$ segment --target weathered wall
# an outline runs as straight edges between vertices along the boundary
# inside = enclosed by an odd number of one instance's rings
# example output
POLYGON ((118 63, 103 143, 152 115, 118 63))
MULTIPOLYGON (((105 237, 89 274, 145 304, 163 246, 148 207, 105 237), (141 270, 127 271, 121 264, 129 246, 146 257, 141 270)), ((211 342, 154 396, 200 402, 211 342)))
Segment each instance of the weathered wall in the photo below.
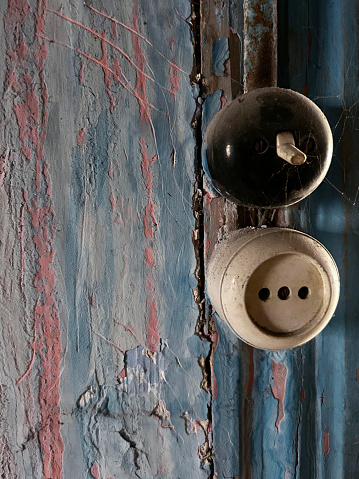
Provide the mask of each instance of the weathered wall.
MULTIPOLYGON (((2 88, 0 158, 0 451, 0 476, 8 479, 23 478, 172 479, 177 478, 292 479, 357 477, 359 365, 357 355, 358 216, 356 200, 359 181, 356 150, 358 125, 356 117, 358 65, 357 8, 354 0, 306 2, 279 1, 279 85, 306 93, 324 109, 333 129, 336 144, 334 160, 326 182, 298 208, 273 215, 278 220, 314 235, 330 249, 338 264, 342 278, 342 293, 338 312, 319 338, 294 351, 271 353, 255 350, 240 342, 212 312, 205 295, 205 263, 225 232, 240 226, 271 223, 273 218, 263 212, 240 209, 213 195, 202 172, 200 148, 203 134, 213 114, 243 90, 243 76, 251 66, 243 63, 243 34, 245 30, 242 1, 130 0, 96 0, 65 2, 54 0, 8 0, 1 3, 0 47, 4 65, 0 72, 2 88)), ((271 3, 261 0, 257 14, 271 3)))
POLYGON ((194 92, 189 81, 194 59, 189 22, 192 8, 187 1, 154 2, 140 1, 72 2, 13 0, 2 2, 1 46, 5 65, 1 71, 2 97, 1 182, 1 408, 1 477, 92 478, 174 477, 208 477, 208 392, 199 386, 203 377, 197 358, 207 355, 208 345, 194 335, 198 312, 192 293, 196 289, 192 202, 195 181, 194 164, 195 140, 190 126, 195 109, 194 92))

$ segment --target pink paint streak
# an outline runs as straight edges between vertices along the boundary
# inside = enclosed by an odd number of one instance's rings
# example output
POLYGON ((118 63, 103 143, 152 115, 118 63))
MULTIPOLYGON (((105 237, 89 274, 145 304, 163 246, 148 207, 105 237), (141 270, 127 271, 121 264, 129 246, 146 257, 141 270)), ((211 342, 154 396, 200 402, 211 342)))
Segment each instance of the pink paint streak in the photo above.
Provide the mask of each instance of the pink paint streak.
POLYGON ((79 82, 81 83, 83 82, 84 70, 85 65, 85 61, 82 61, 81 67, 79 73, 79 82))
POLYGON ((133 327, 132 326, 128 326, 123 323, 119 321, 117 321, 118 324, 125 328, 125 330, 131 333, 134 338, 135 338, 138 343, 139 344, 143 344, 144 342, 140 334, 138 333, 136 334, 133 327))
POLYGON ((95 462, 94 462, 91 467, 90 472, 93 478, 98 479, 100 478, 100 473, 98 464, 95 462))
POLYGON ((86 129, 84 128, 82 128, 77 137, 77 144, 79 145, 83 145, 85 141, 85 137, 86 129))
POLYGON ((356 380, 359 381, 359 367, 356 371, 356 380))
POLYGON ((174 98, 176 98, 176 94, 179 90, 180 86, 179 85, 179 78, 178 71, 175 67, 171 66, 170 69, 170 76, 171 88, 169 91, 173 94, 174 98))
POLYGON ((112 193, 110 195, 110 199, 111 207, 112 211, 114 211, 116 207, 117 203, 112 193))
POLYGON ((221 96, 221 109, 222 109, 226 106, 227 100, 227 98, 223 96, 221 96))
POLYGON ((329 436, 329 432, 327 432, 324 434, 323 441, 323 452, 324 456, 327 456, 330 450, 329 436))
POLYGON ((277 419, 275 425, 279 433, 280 431, 280 424, 285 417, 284 408, 285 391, 288 368, 283 364, 272 361, 272 365, 274 384, 271 388, 273 395, 278 401, 278 406, 277 419))
MULTIPOLYGON (((30 6, 27 0, 9 0, 4 21, 8 47, 7 54, 13 70, 10 86, 17 95, 14 111, 19 129, 19 136, 22 146, 22 153, 27 160, 35 162, 36 177, 34 186, 28 191, 23 190, 24 200, 31 216, 32 238, 37 260, 37 271, 34 276, 33 284, 38 295, 34 308, 33 339, 29 344, 32 350, 30 362, 25 372, 17 382, 22 385, 24 378, 29 375, 37 354, 40 361, 38 383, 38 397, 40 416, 38 436, 42 461, 42 474, 44 478, 61 479, 64 444, 61 436, 60 427, 61 421, 59 404, 61 399, 59 394, 62 350, 61 341, 60 324, 55 296, 55 284, 56 278, 53 263, 55 251, 52 245, 53 241, 55 215, 52 206, 49 166, 44 158, 43 143, 46 138, 48 115, 47 109, 48 95, 44 72, 47 48, 40 38, 45 28, 45 20, 46 0, 38 0, 30 16, 30 6), (28 46, 23 35, 25 23, 35 21, 35 41, 28 46), (28 68, 29 61, 34 65, 34 72, 30 74, 28 68), (28 197, 37 198, 28 202, 28 197)), ((24 256, 22 256, 22 275, 24 274, 25 264, 24 256)), ((25 207, 23 207, 20 222, 24 220, 25 207)), ((20 237, 21 248, 24 249, 22 231, 20 237)), ((29 396, 33 395, 29 386, 29 396)))
POLYGON ((136 78, 136 84, 135 89, 137 93, 138 97, 143 102, 138 102, 141 120, 145 122, 150 122, 151 120, 149 110, 147 105, 146 88, 144 69, 146 64, 146 59, 141 48, 139 36, 137 35, 139 31, 138 28, 138 4, 137 0, 134 0, 133 15, 133 28, 134 32, 132 35, 132 41, 133 49, 135 53, 135 59, 137 67, 136 78))
POLYGON ((301 402, 304 402, 306 396, 304 388, 302 388, 301 391, 301 402))
POLYGON ((175 36, 173 35, 172 35, 169 45, 171 52, 173 49, 173 48, 175 40, 175 36))
POLYGON ((161 474, 165 471, 165 467, 163 464, 159 470, 158 470, 157 474, 161 474))
POLYGON ((95 335, 99 337, 112 346, 119 351, 124 355, 125 354, 125 350, 113 342, 109 340, 105 337, 102 335, 98 333, 94 332, 95 335))
POLYGON ((142 137, 140 140, 142 158, 143 158, 141 165, 143 176, 145 181, 145 185, 147 190, 148 202, 145 208, 145 215, 143 220, 144 226, 145 237, 153 239, 154 237, 154 227, 158 228, 158 224, 155 215, 155 208, 152 199, 153 180, 152 165, 157 158, 157 154, 152 158, 148 157, 145 141, 142 137))
POLYGON ((158 347, 158 343, 160 338, 158 330, 158 312, 156 300, 154 295, 148 294, 146 302, 147 308, 149 311, 148 316, 149 320, 147 324, 147 339, 146 346, 153 352, 157 351, 158 347))
POLYGON ((153 256, 153 253, 151 249, 150 248, 146 248, 145 251, 145 256, 147 265, 152 266, 154 267, 156 264, 156 262, 153 256))
MULTIPOLYGON (((158 324, 158 311, 155 293, 155 290, 152 284, 153 273, 156 263, 152 248, 145 247, 145 257, 147 268, 147 280, 146 278, 147 294, 146 302, 148 317, 147 328, 147 339, 146 346, 153 352, 157 351, 159 339, 158 324)), ((155 215, 155 208, 152 199, 153 178, 152 165, 157 158, 156 154, 152 159, 148 155, 145 141, 142 137, 140 140, 142 160, 141 166, 147 192, 148 202, 145 208, 145 214, 143 219, 144 227, 144 233, 147 240, 154 240, 154 228, 158 227, 157 221, 155 215)))

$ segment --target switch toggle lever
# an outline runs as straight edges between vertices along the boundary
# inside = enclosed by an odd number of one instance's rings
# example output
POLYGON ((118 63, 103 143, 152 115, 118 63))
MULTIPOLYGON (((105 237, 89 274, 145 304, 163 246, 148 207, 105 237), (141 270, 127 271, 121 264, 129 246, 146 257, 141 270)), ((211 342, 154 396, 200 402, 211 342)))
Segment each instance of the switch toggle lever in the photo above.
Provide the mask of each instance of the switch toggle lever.
POLYGON ((282 132, 277 134, 276 139, 276 147, 277 155, 284 160, 293 165, 300 165, 306 162, 307 158, 306 154, 302 152, 302 151, 295 147, 295 142, 293 134, 290 132, 282 132))

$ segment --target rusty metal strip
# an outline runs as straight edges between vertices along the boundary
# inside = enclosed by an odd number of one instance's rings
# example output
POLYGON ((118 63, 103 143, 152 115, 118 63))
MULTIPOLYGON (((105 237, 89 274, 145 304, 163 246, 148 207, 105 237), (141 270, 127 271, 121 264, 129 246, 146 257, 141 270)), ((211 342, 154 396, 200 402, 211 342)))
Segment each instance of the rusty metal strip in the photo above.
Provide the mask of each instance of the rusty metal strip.
POLYGON ((244 12, 244 92, 257 88, 275 86, 277 85, 277 63, 278 59, 277 50, 277 0, 244 0, 243 6, 244 12))

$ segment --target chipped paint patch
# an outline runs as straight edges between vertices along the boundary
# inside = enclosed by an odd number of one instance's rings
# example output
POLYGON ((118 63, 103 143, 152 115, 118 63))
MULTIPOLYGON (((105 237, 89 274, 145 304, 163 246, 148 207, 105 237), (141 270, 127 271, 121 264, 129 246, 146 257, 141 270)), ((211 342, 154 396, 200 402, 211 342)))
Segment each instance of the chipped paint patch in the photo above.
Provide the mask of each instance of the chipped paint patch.
POLYGON ((323 452, 324 456, 327 456, 330 450, 329 436, 329 432, 326 432, 323 437, 323 452))
POLYGON ((271 386, 271 388, 274 398, 278 400, 278 406, 277 417, 275 425, 279 434, 280 430, 280 425, 285 416, 284 407, 285 392, 288 369, 286 365, 272 361, 272 365, 274 385, 271 386))
POLYGON ((100 478, 100 473, 98 464, 96 463, 97 462, 93 463, 91 468, 90 471, 91 474, 93 478, 98 479, 100 478))
POLYGON ((89 387, 80 397, 77 402, 77 406, 80 408, 82 408, 86 406, 95 396, 95 394, 92 387, 89 387))
POLYGON ((167 410, 166 405, 164 401, 160 399, 153 410, 150 415, 156 417, 161 423, 161 427, 164 428, 168 428, 173 429, 174 427, 171 422, 171 415, 170 411, 167 410))
POLYGON ((212 72, 217 76, 224 76, 226 71, 225 64, 229 58, 229 49, 228 38, 221 38, 213 42, 212 49, 212 72))
POLYGON ((141 345, 133 349, 126 351, 124 356, 125 370, 125 377, 120 379, 120 383, 125 391, 130 394, 148 393, 151 391, 156 389, 157 385, 165 380, 165 375, 166 365, 162 352, 153 352, 141 345))

